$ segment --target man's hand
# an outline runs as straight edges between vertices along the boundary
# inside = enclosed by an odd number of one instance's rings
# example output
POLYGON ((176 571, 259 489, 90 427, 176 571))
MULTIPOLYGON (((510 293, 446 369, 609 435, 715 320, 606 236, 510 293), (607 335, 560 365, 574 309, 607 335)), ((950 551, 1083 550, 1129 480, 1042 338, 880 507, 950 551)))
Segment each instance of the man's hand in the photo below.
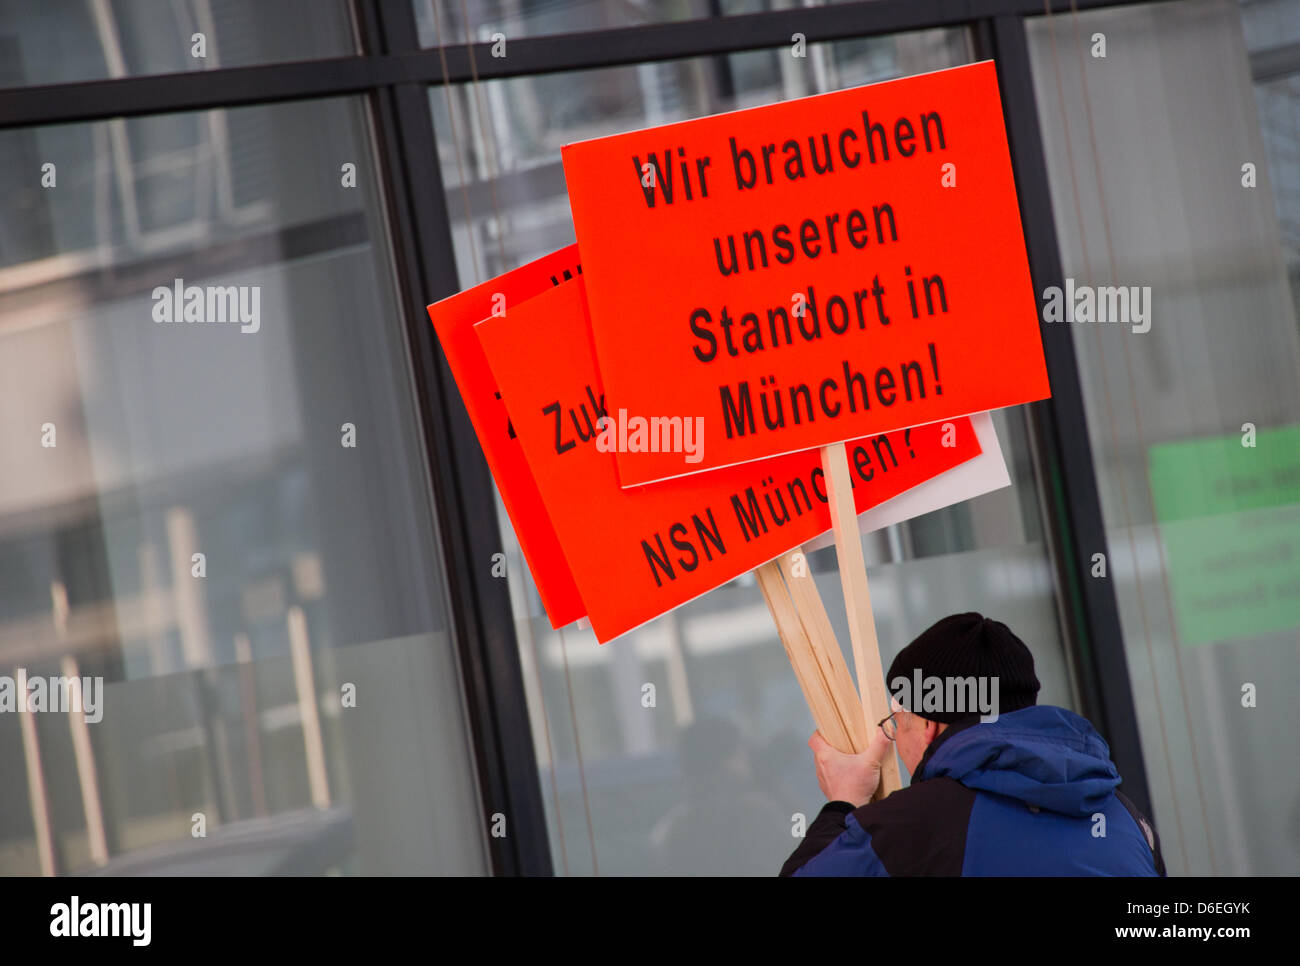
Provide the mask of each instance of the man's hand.
POLYGON ((867 751, 857 754, 848 754, 838 751, 816 731, 809 741, 809 746, 814 752, 818 782, 828 801, 845 801, 857 807, 868 804, 880 781, 882 762, 892 751, 892 742, 876 727, 867 751))

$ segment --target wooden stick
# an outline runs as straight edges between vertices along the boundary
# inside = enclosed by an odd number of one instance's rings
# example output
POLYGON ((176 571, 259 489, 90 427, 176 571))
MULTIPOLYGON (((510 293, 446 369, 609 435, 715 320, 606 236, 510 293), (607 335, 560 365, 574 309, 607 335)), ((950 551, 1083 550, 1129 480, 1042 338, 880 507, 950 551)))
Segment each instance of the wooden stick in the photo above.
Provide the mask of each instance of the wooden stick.
POLYGON ((837 709, 831 690, 828 686, 798 614, 792 603, 778 564, 773 561, 762 565, 754 571, 792 666, 813 716, 817 729, 836 750, 850 754, 853 750, 848 731, 837 709))
MULTIPOLYGON (((864 716, 868 729, 889 714, 890 705, 882 668, 859 532, 845 444, 841 442, 823 447, 821 453, 856 673, 864 716)), ((896 756, 890 754, 882 764, 881 782, 876 797, 881 798, 901 788, 901 781, 896 756)))
POLYGON ((782 556, 777 561, 790 593, 796 611, 811 644, 814 655, 829 686, 841 719, 844 723, 854 752, 859 753, 867 749, 867 726, 863 718, 860 700, 814 579, 807 569, 805 560, 802 574, 796 573, 795 566, 802 551, 796 550, 782 556))

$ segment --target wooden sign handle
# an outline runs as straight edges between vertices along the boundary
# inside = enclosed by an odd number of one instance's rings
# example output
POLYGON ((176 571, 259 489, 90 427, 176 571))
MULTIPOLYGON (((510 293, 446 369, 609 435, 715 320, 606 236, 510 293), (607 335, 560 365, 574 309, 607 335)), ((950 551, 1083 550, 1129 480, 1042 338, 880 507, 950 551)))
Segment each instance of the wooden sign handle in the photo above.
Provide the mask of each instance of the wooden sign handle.
POLYGON ((852 753, 856 750, 850 737, 850 732, 841 715, 840 707, 815 655, 807 633, 792 601, 776 561, 769 561, 754 571, 777 628, 818 730, 833 747, 845 753, 852 753))
POLYGON ((800 550, 796 549, 778 558, 777 562, 824 679, 848 732, 852 753, 859 753, 867 749, 868 735, 858 694, 813 577, 800 550))
MULTIPOLYGON (((868 731, 890 713, 890 702, 884 679, 855 507, 846 448, 843 442, 822 447, 821 453, 838 561, 861 704, 868 731)), ((902 787, 896 755, 890 754, 882 765, 881 782, 875 798, 882 798, 902 787)))

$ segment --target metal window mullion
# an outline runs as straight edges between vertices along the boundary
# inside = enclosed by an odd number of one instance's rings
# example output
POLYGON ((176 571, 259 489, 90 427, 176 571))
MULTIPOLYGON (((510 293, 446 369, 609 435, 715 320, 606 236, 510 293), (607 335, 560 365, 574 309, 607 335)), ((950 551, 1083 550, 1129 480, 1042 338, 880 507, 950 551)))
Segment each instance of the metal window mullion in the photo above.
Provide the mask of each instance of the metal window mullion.
MULTIPOLYGON (((404 81, 373 93, 389 217, 401 279, 401 296, 439 527, 456 644, 474 743, 474 755, 487 826, 491 812, 507 816, 507 835, 487 839, 494 872, 505 875, 552 875, 549 839, 507 584, 489 574, 492 554, 502 550, 491 477, 424 306, 459 289, 448 213, 425 84, 404 81)), ((410 0, 381 0, 360 7, 363 36, 386 49, 417 40, 410 0)))
MULTIPOLYGON (((797 32, 813 43, 927 29, 968 26, 976 14, 969 0, 865 0, 819 7, 786 9, 741 15, 538 36, 506 37, 506 57, 492 57, 492 42, 447 45, 442 49, 417 47, 413 14, 410 20, 410 40, 401 48, 313 60, 0 90, 0 128, 96 120, 111 117, 197 110, 356 93, 402 82, 437 84, 587 69, 786 46, 797 32)), ((985 17, 1042 14, 1045 5, 1035 0, 989 0, 980 13, 985 17)), ((1174 2, 1178 0, 1050 0, 1053 11, 1125 6, 1143 2, 1174 2)), ((363 3, 358 20, 364 31, 367 16, 363 3)))

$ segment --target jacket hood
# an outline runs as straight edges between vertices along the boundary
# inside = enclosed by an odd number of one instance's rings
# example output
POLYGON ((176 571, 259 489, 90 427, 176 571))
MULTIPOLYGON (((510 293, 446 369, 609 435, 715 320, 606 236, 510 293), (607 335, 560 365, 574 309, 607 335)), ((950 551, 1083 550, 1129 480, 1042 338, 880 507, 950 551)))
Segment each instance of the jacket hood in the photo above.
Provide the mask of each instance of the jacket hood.
POLYGON ((949 776, 969 788, 1007 796, 1046 810, 1072 816, 1088 816, 1103 807, 1122 780, 1109 756, 1109 747, 1086 719, 1062 707, 1038 705, 1001 715, 995 722, 983 722, 967 727, 932 745, 932 754, 922 762, 914 781, 949 776))

